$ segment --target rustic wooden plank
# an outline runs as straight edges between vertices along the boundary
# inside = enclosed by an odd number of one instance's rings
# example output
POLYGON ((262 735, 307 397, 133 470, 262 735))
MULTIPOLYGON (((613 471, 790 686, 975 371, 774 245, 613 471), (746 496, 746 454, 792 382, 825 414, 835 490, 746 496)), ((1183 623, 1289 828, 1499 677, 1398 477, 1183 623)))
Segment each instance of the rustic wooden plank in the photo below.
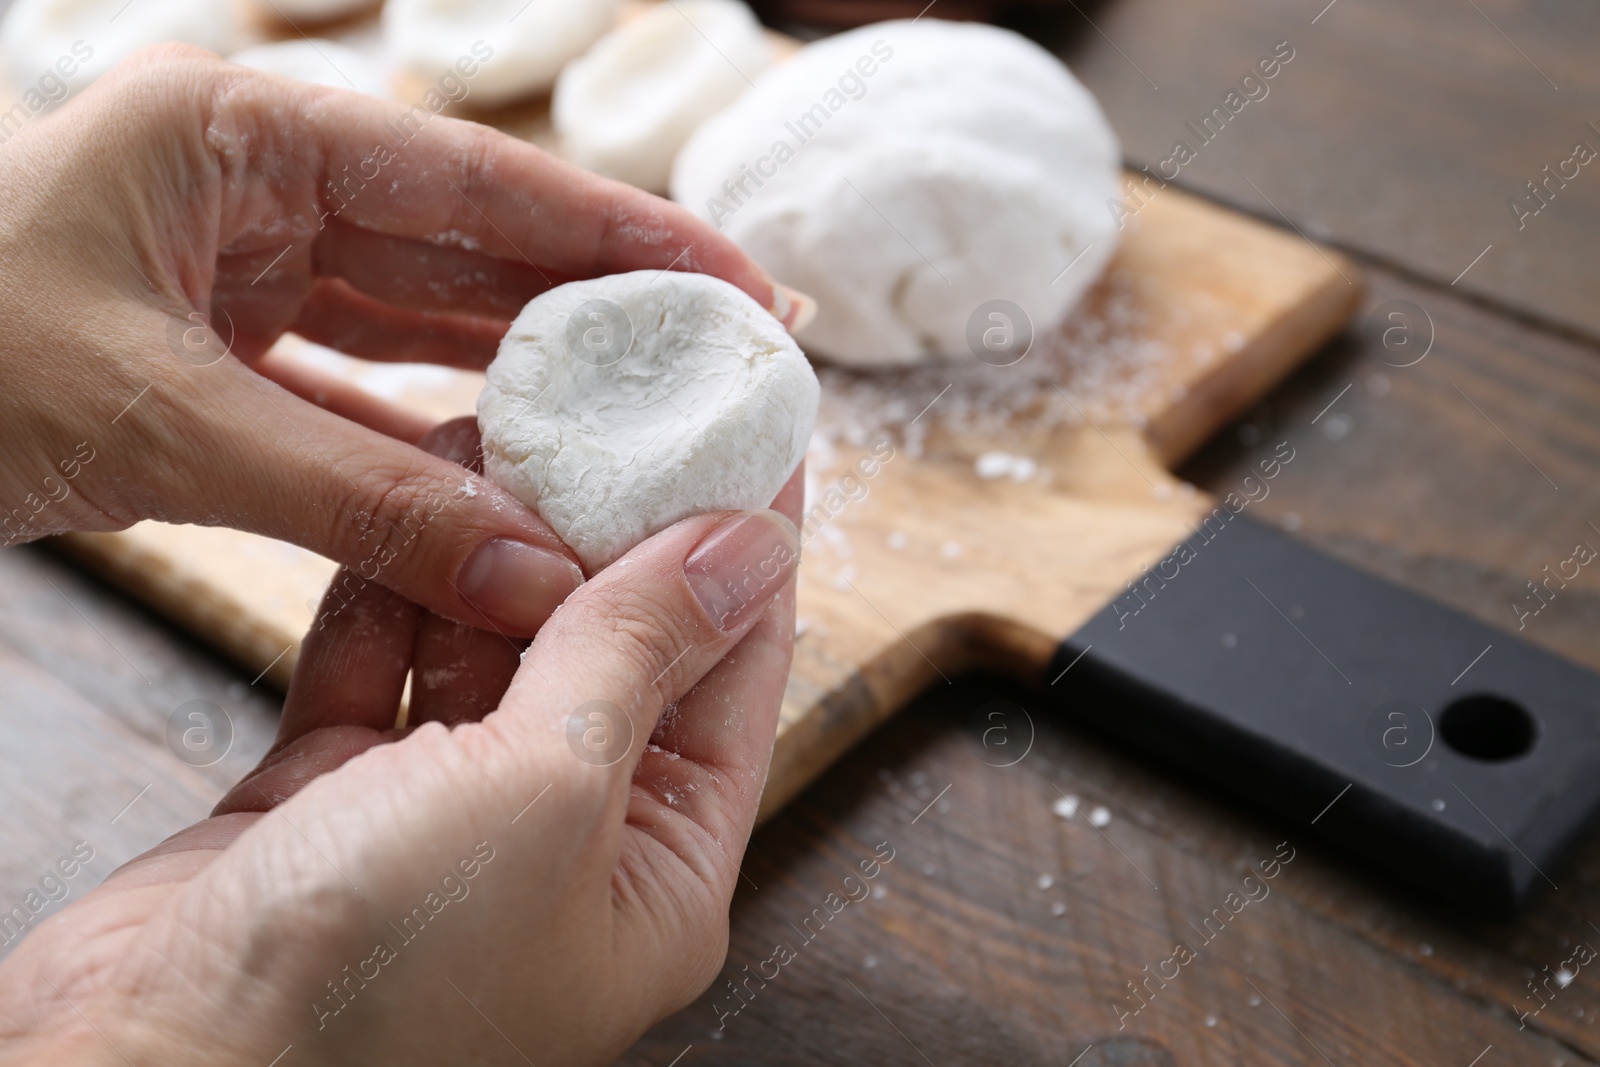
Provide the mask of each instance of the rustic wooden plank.
MULTIPOLYGON (((729 960, 711 991, 649 1034, 620 1062, 631 1065, 723 1063, 892 1064, 1020 1063, 1085 1064, 1469 1064, 1492 1044, 1498 1063, 1589 1062, 1562 1043, 1493 1008, 1437 970, 1398 958, 1346 922, 1345 911, 1405 922, 1383 890, 1365 885, 1304 840, 1303 827, 1271 824, 1224 807, 1068 728, 1043 693, 975 675, 936 689, 844 760, 755 836, 735 906, 729 960), (1029 755, 1011 767, 983 738, 995 700, 1027 712, 1038 733, 1029 755), (844 880, 885 841, 895 857, 863 891, 844 880), (1269 880, 1246 880, 1285 840, 1294 857, 1269 880), (1200 934, 1195 929, 1215 907, 1230 911, 1229 893, 1256 897, 1200 934), (1136 1000, 1126 983, 1144 981, 1146 965, 1174 976, 1136 1000), (1198 952, 1186 965, 1165 965, 1180 940, 1198 952), (1052 810, 1065 795, 1078 801, 1070 819, 1052 810), (792 961, 768 964, 779 946, 791 946, 792 961), (864 895, 849 904, 829 903, 828 893, 864 895), (769 978, 747 982, 747 966, 769 978)), ((1504 951, 1487 953, 1494 967, 1514 972, 1518 962, 1504 951)), ((1021 731, 1028 720, 1014 712, 1010 727, 1021 731)))
POLYGON ((1575 142, 1600 151, 1600 69, 1593 61, 1600 11, 1581 0, 1529 4, 1498 0, 1424 0, 1399 6, 1374 0, 1225 0, 1196 4, 1175 0, 1121 0, 1106 5, 1061 5, 1054 16, 1031 18, 1026 27, 1060 52, 1103 102, 1134 166, 1159 167, 1181 139, 1198 152, 1179 172, 1178 182, 1281 225, 1285 214, 1306 232, 1448 285, 1490 244, 1494 245, 1455 288, 1598 337, 1600 310, 1592 298, 1594 235, 1600 231, 1600 163, 1567 167, 1577 177, 1552 182, 1539 215, 1518 220, 1507 204, 1515 196, 1537 207, 1525 186, 1572 156, 1575 142), (1202 120, 1279 41, 1288 41, 1295 57, 1265 84, 1266 96, 1244 104, 1208 145, 1185 126, 1202 120))
POLYGON ((90 580, 38 547, 0 554, 0 580, 7 592, 0 604, 0 648, 54 676, 78 698, 152 746, 165 750, 167 720, 174 710, 190 700, 207 700, 227 710, 239 727, 232 750, 213 765, 195 768, 213 787, 226 788, 251 766, 273 736, 279 697, 265 688, 241 681, 235 669, 202 652, 147 611, 90 580))
MULTIPOLYGON (((1593 475, 1600 463, 1600 365, 1592 347, 1524 328, 1469 303, 1374 269, 1365 308, 1345 336, 1300 370, 1228 434, 1220 435, 1181 472, 1204 486, 1230 485, 1285 436, 1298 447, 1297 460, 1262 503, 1262 516, 1275 517, 1318 546, 1502 628, 1517 631, 1513 602, 1526 601, 1525 583, 1568 556, 1579 538, 1600 546, 1600 489, 1593 475), (1382 346, 1387 322, 1374 312, 1399 308, 1404 300, 1433 319, 1436 340, 1429 355, 1413 367, 1396 367, 1416 356, 1382 346)), ((1582 573, 1522 629, 1522 636, 1599 669, 1600 576, 1582 573)))
MULTIPOLYGON (((1348 561, 1420 591, 1511 633, 1519 632, 1514 603, 1527 603, 1525 583, 1568 556, 1579 539, 1600 549, 1600 490, 1593 475, 1600 461, 1600 364, 1592 348, 1518 326, 1469 303, 1373 270, 1367 310, 1346 337, 1299 370, 1246 420, 1202 451, 1182 472, 1204 486, 1240 478, 1267 449, 1260 443, 1291 433, 1302 454, 1291 474, 1278 480, 1261 513, 1297 529, 1299 536, 1348 561), (1432 317, 1438 338, 1427 358, 1411 367, 1394 367, 1415 357, 1383 347, 1384 322, 1370 311, 1409 299, 1432 317), (1313 428, 1308 421, 1340 397, 1313 428)), ((1331 884, 1303 883, 1293 890, 1395 956, 1465 988, 1503 1015, 1540 1008, 1526 982, 1558 972, 1581 942, 1600 950, 1600 933, 1588 924, 1600 911, 1600 838, 1585 844, 1568 873, 1551 872, 1559 889, 1546 892, 1523 919, 1509 926, 1461 925, 1415 899, 1380 906, 1331 884)), ((1582 572, 1535 615, 1527 618, 1519 636, 1600 670, 1600 576, 1582 572)), ((1580 968, 1570 984, 1540 996, 1552 1002, 1527 1024, 1600 1059, 1592 1021, 1600 1015, 1600 973, 1580 968)))
MULTIPOLYGON (((34 546, 0 552, 0 727, 0 809, 7 813, 7 847, 0 857, 0 913, 17 906, 62 857, 93 855, 81 871, 65 882, 67 894, 34 916, 35 923, 99 883, 117 866, 206 815, 222 793, 262 756, 275 730, 279 700, 155 618, 34 546), (225 756, 203 767, 216 749, 185 761, 169 745, 167 724, 174 711, 193 701, 208 701, 231 721, 235 736, 225 756)), ((0 955, 11 947, 0 934, 0 955)))
POLYGON ((281 697, 202 648, 142 607, 89 579, 38 545, 0 554, 0 581, 7 593, 0 601, 0 648, 54 676, 78 698, 155 748, 167 750, 166 724, 173 710, 192 700, 206 700, 225 710, 235 727, 233 745, 212 763, 197 755, 191 763, 173 762, 197 773, 212 789, 226 789, 254 765, 274 737, 281 697))

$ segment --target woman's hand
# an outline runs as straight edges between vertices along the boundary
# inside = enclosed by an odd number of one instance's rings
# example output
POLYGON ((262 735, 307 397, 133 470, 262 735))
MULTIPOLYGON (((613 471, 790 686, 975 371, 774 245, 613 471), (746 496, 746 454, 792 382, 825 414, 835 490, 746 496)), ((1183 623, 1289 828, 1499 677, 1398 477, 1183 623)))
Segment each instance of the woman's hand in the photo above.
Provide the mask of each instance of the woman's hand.
POLYGON ((69 530, 116 530, 141 519, 229 526, 297 543, 347 565, 440 615, 527 637, 583 579, 573 556, 534 514, 496 487, 412 446, 428 425, 381 402, 262 355, 285 330, 367 359, 426 361, 481 369, 492 357, 510 318, 533 296, 568 279, 645 268, 694 270, 721 276, 791 319, 794 309, 759 269, 713 229, 672 204, 580 171, 486 127, 236 67, 193 49, 165 45, 121 65, 59 112, 33 121, 0 146, 0 322, 0 545, 69 530))
MULTIPOLYGON (((610 1062, 652 1022, 693 999, 715 975, 725 955, 728 907, 767 771, 793 638, 799 472, 769 511, 690 518, 651 538, 580 588, 528 645, 443 619, 370 582, 340 608, 329 603, 305 644, 275 747, 207 820, 165 842, 31 934, 0 969, 0 1048, 8 1062, 138 1064, 561 1064, 610 1062), (390 729, 408 668, 413 680, 409 730, 390 729)), ((464 459, 477 444, 471 423, 451 423, 430 438, 437 452, 464 459)))

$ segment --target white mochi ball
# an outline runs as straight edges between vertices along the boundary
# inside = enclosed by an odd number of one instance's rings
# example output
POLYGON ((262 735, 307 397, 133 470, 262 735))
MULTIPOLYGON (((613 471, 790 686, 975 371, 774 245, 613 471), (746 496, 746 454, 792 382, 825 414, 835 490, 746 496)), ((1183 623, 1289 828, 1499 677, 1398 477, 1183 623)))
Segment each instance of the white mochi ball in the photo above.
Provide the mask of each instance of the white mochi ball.
POLYGON ((480 106, 496 106, 549 89, 563 66, 586 50, 615 24, 622 0, 387 0, 381 13, 385 45, 396 63, 422 81, 434 82, 465 60, 477 60, 480 67, 469 81, 471 99, 480 106))
POLYGON ((667 190, 673 158, 697 126, 741 94, 771 64, 772 48, 758 20, 741 0, 678 0, 655 7, 603 37, 588 53, 565 68, 557 80, 552 101, 552 118, 566 158, 587 169, 659 193, 667 190))
POLYGON ((845 364, 904 365, 935 358, 973 358, 970 323, 980 337, 992 319, 979 308, 996 299, 1020 305, 1038 334, 1056 327, 1091 285, 1114 251, 1118 233, 1107 203, 1120 193, 1119 145, 1095 99, 1054 56, 1016 33, 981 24, 927 19, 874 24, 810 45, 701 127, 678 155, 672 179, 673 197, 710 220, 781 281, 817 297, 821 313, 798 337, 808 350, 845 364))
POLYGON ((0 60, 13 83, 22 90, 38 87, 43 79, 59 78, 64 84, 63 97, 86 86, 115 64, 143 47, 165 42, 186 43, 225 54, 244 42, 244 29, 232 3, 215 0, 49 0, 13 0, 0 23, 0 60))
POLYGON ((486 475, 539 513, 593 574, 647 537, 684 518, 710 510, 767 508, 804 456, 813 426, 821 389, 807 360, 776 319, 735 286, 707 275, 651 270, 565 284, 537 297, 520 312, 501 344, 478 403, 486 475))
POLYGON ((229 61, 246 67, 329 87, 352 90, 374 96, 385 97, 390 95, 388 75, 381 66, 354 49, 330 40, 302 38, 264 44, 245 49, 230 56, 229 61))

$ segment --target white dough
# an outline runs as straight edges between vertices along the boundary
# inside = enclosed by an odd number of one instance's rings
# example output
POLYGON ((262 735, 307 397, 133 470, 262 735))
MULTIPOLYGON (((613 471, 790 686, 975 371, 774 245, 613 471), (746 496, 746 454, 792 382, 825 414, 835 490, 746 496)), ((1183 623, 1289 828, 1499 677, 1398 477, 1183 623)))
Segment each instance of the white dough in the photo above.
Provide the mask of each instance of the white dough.
POLYGON ((78 91, 139 48, 163 42, 182 42, 225 54, 244 42, 244 29, 233 4, 219 0, 63 0, 14 0, 0 21, 0 60, 13 84, 23 89, 37 87, 42 77, 61 73, 69 93, 78 91), (73 75, 64 77, 63 56, 72 61, 73 75))
POLYGON ((228 57, 232 63, 320 85, 351 90, 384 98, 390 95, 389 79, 383 68, 363 54, 347 46, 330 40, 302 38, 253 46, 228 57))
POLYGON ((381 13, 385 44, 396 63, 423 81, 434 82, 464 59, 482 56, 474 47, 492 49, 492 55, 469 81, 472 99, 479 105, 494 106, 549 89, 563 66, 578 56, 614 25, 622 0, 387 0, 381 13))
POLYGON ((758 21, 742 0, 676 0, 653 8, 608 34, 581 58, 568 65, 556 82, 551 113, 566 158, 581 166, 654 192, 666 192, 674 156, 698 125, 741 94, 771 63, 772 49, 758 21))
POLYGON ((821 314, 798 336, 807 349, 847 364, 908 364, 939 357, 974 358, 968 339, 969 321, 988 300, 1003 299, 1023 307, 1037 335, 1057 326, 1099 274, 1115 248, 1118 232, 1106 202, 1120 194, 1119 145, 1094 98, 1054 56, 1015 33, 989 26, 927 19, 871 25, 810 45, 701 127, 677 157, 672 183, 673 197, 711 220, 782 282, 817 297, 821 314))
POLYGON ((487 475, 541 515, 593 573, 645 538, 685 517, 711 510, 766 508, 805 455, 821 391, 809 363, 775 318, 734 285, 703 274, 649 270, 566 284, 537 297, 523 309, 502 341, 477 406, 487 475))

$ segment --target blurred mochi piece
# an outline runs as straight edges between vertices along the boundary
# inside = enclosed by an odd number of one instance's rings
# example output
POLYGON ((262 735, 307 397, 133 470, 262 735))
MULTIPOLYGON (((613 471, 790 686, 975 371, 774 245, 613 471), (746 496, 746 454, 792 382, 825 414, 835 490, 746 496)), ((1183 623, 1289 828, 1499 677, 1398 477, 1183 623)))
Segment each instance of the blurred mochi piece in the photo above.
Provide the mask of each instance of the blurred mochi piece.
POLYGON ((657 193, 667 191, 673 158, 697 126, 745 91, 772 62, 772 46, 757 19, 742 0, 677 0, 659 5, 609 33, 559 75, 553 95, 552 116, 566 159, 593 171, 657 193))
POLYGON ((1057 58, 1021 35, 992 26, 927 19, 874 24, 808 45, 699 128, 675 159, 672 197, 709 220, 780 281, 815 296, 821 313, 796 336, 809 353, 856 366, 904 365, 953 358, 992 360, 989 337, 1032 337, 1057 327, 1098 277, 1117 245, 1118 228, 1107 205, 1120 196, 1120 146, 1094 97, 1057 58))
POLYGON ((121 60, 144 47, 165 42, 186 43, 224 54, 239 47, 247 36, 233 3, 214 0, 19 0, 14 0, 0 20, 0 60, 13 84, 21 91, 37 90, 52 104, 89 84, 121 60))
POLYGON ((230 56, 229 61, 239 65, 315 84, 341 89, 348 89, 378 97, 391 96, 388 75, 380 65, 354 49, 330 40, 302 38, 264 44, 245 49, 230 56))
POLYGON ((466 63, 477 68, 469 80, 470 96, 477 105, 494 107, 550 89, 563 66, 583 53, 615 24, 622 0, 387 0, 381 13, 385 46, 395 63, 415 78, 432 83, 466 63))

